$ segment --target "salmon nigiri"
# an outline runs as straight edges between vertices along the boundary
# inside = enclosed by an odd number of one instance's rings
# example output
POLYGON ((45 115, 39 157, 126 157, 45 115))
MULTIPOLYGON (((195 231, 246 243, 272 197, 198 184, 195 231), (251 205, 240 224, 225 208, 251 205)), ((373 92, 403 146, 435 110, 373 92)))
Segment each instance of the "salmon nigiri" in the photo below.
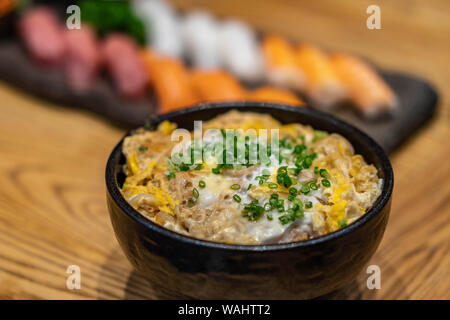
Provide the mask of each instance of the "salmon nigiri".
POLYGON ((271 102, 276 102, 283 103, 300 106, 305 105, 304 101, 294 94, 286 90, 281 89, 274 87, 266 86, 255 90, 248 93, 247 99, 254 101, 271 102))
POLYGON ((168 112, 188 106, 192 105, 198 102, 198 98, 190 84, 188 73, 183 63, 177 59, 160 56, 146 49, 143 54, 144 61, 149 74, 150 80, 156 93, 159 104, 159 110, 161 113, 168 112))
POLYGON ((285 40, 278 36, 270 35, 265 37, 262 43, 262 50, 264 56, 267 80, 274 85, 297 90, 303 90, 305 85, 305 76, 302 70, 298 66, 296 62, 294 48, 285 40))
POLYGON ((304 72, 307 78, 306 93, 307 96, 315 106, 321 109, 327 109, 341 101, 345 96, 345 90, 343 85, 337 75, 328 59, 327 55, 319 49, 313 46, 304 44, 297 47, 295 50, 296 61, 298 65, 304 72))
POLYGON ((344 85, 353 103, 368 117, 373 117, 383 112, 392 111, 397 107, 397 100, 395 95, 391 89, 379 75, 367 64, 358 58, 343 54, 335 54, 330 57, 330 61, 335 71, 344 85))
POLYGON ((239 81, 224 71, 220 70, 199 70, 191 72, 191 82, 202 101, 221 101, 240 100, 245 99, 246 94, 244 89, 239 82, 239 81))

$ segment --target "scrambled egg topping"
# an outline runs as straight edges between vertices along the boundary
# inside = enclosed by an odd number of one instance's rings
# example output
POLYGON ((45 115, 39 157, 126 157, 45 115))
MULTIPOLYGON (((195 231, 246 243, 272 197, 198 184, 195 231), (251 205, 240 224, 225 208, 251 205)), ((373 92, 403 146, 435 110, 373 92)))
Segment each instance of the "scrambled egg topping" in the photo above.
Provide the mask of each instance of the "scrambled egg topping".
MULTIPOLYGON (((309 239, 335 231, 350 224, 367 212, 381 193, 382 182, 375 167, 367 164, 361 155, 355 155, 352 145, 340 135, 321 131, 299 124, 283 125, 269 115, 232 111, 205 123, 202 129, 278 129, 280 142, 279 155, 273 152, 268 154, 270 161, 253 164, 222 164, 213 159, 203 157, 199 163, 191 162, 176 165, 170 155, 177 142, 171 140, 171 134, 176 128, 175 124, 165 121, 154 131, 138 130, 124 141, 123 152, 128 160, 123 169, 127 176, 122 188, 123 197, 139 212, 158 224, 177 232, 194 237, 217 242, 247 244, 281 243, 309 239)), ((261 143, 258 136, 255 141, 261 143)), ((245 146, 249 149, 250 141, 245 146)))

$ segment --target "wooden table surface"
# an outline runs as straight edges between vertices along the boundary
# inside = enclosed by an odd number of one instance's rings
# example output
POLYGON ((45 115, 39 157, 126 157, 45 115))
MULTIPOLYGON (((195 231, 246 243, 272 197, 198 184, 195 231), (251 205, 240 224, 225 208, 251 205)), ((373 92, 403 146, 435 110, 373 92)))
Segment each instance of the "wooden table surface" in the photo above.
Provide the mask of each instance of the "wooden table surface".
MULTIPOLYGON (((153 290, 132 268, 121 251, 113 233, 105 202, 104 169, 108 154, 124 132, 98 117, 89 113, 47 103, 0 83, 0 299, 86 299, 159 298, 163 296, 153 290), (77 264, 81 269, 81 290, 66 289, 66 267, 77 264)), ((258 0, 196 1, 176 0, 182 8, 200 7, 209 8, 222 16, 239 17, 263 30, 277 32, 295 39, 304 40, 332 49, 341 50, 366 56, 385 68, 407 71, 431 80, 441 93, 440 106, 434 119, 391 156, 396 179, 390 220, 382 244, 369 263, 379 265, 381 269, 381 290, 366 289, 367 274, 363 271, 352 284, 332 294, 328 298, 401 299, 450 299, 450 164, 450 137, 449 114, 450 90, 450 21, 447 16, 450 6, 449 1, 376 1, 381 8, 382 30, 369 31, 365 26, 366 10, 371 1, 339 1, 258 0)))

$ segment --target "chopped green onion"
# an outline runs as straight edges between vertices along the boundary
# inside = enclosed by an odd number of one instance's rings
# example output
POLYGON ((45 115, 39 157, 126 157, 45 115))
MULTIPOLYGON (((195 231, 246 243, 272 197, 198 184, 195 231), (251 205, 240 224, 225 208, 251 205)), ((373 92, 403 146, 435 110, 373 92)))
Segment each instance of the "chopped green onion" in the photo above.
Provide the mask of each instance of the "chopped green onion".
POLYGON ((233 194, 233 198, 236 202, 240 203, 241 201, 241 197, 239 195, 235 194, 234 196, 233 194))
POLYGON ((176 176, 175 172, 171 171, 170 171, 167 177, 168 179, 169 180, 170 180, 176 177, 176 176))
POLYGON ((330 187, 331 185, 330 181, 326 179, 322 179, 322 181, 321 181, 323 186, 326 187, 330 187))
POLYGON ((308 183, 304 183, 306 184, 303 184, 300 191, 302 192, 300 193, 307 194, 310 192, 310 186, 309 188, 308 183))
POLYGON ((212 173, 216 174, 220 174, 221 170, 220 172, 220 168, 216 168, 218 167, 212 169, 212 173))
POLYGON ((275 183, 269 183, 268 186, 270 189, 275 189, 279 186, 275 183))
POLYGON ((252 188, 252 183, 251 185, 250 183, 247 189, 248 190, 250 190, 251 186, 252 188))
POLYGON ((309 209, 310 208, 312 208, 312 203, 313 202, 309 201, 305 203, 305 207, 309 209))
POLYGON ((231 184, 231 189, 234 190, 238 190, 242 187, 238 184, 233 184, 232 186, 231 184))
POLYGON ((289 223, 290 221, 291 223, 291 219, 288 217, 290 216, 284 215, 279 217, 279 221, 284 225, 289 223))
POLYGON ((339 221, 338 223, 340 227, 343 228, 347 226, 347 221, 345 218, 340 220, 339 221))
POLYGON ((318 187, 315 181, 311 181, 307 183, 309 184, 308 185, 311 190, 318 190, 318 187))
POLYGON ((139 150, 139 151, 143 152, 141 151, 147 151, 148 149, 148 147, 140 147, 139 150))
POLYGON ((321 177, 326 178, 331 178, 331 176, 326 169, 320 169, 319 172, 321 177))
POLYGON ((191 206, 195 205, 196 201, 196 199, 195 199, 191 197, 191 198, 188 199, 188 205, 191 206))
POLYGON ((204 188, 206 185, 205 181, 201 180, 200 180, 198 185, 199 185, 200 188, 204 188))
POLYGON ((254 200, 249 203, 249 204, 245 206, 243 211, 244 215, 243 216, 248 218, 249 221, 255 221, 259 219, 260 217, 264 212, 264 207, 263 207, 258 204, 258 200, 254 200))
POLYGON ((322 139, 326 137, 327 133, 328 132, 318 130, 314 130, 313 142, 315 142, 322 139))
POLYGON ((297 195, 297 189, 293 187, 292 186, 289 190, 289 193, 292 195, 297 195))
POLYGON ((197 199, 199 196, 199 192, 197 188, 193 188, 192 194, 193 192, 193 198, 197 199))

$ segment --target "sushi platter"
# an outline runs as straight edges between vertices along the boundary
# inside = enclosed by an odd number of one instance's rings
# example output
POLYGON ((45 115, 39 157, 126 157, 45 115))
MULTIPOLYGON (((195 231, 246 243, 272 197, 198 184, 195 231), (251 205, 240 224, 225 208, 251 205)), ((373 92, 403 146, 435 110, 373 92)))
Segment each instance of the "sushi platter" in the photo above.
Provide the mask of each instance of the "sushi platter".
POLYGON ((160 114, 204 102, 237 101, 261 101, 285 103, 300 107, 309 107, 328 112, 362 129, 380 143, 390 153, 433 116, 438 98, 436 91, 425 81, 410 75, 380 70, 361 58, 338 52, 328 52, 308 43, 293 43, 278 35, 259 33, 240 21, 217 19, 205 11, 179 12, 163 0, 106 1, 80 0, 82 24, 80 29, 68 30, 63 22, 65 15, 63 0, 56 5, 35 1, 29 8, 0 9, 3 21, 0 25, 0 79, 33 94, 63 105, 90 110, 126 128, 133 128, 160 114), (115 20, 108 21, 104 16, 116 16, 115 20))

